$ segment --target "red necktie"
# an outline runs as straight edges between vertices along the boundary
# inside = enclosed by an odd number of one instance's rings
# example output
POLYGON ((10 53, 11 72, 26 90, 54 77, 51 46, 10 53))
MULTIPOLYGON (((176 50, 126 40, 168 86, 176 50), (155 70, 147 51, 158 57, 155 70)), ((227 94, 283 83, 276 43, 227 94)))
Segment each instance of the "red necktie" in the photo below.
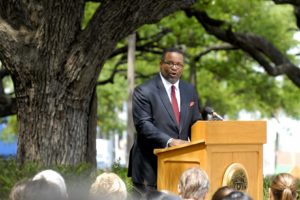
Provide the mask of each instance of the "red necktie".
POLYGON ((175 91, 175 87, 173 84, 171 87, 171 101, 172 105, 176 120, 179 126, 180 122, 180 114, 178 104, 176 97, 175 91))

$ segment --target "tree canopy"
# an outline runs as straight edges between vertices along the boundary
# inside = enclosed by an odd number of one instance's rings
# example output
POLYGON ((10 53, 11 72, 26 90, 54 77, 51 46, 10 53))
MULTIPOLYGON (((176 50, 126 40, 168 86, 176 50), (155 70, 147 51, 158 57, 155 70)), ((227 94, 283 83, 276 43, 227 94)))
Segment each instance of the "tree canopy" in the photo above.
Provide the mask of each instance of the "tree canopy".
MULTIPOLYGON (((191 81, 191 77, 196 74, 196 85, 203 105, 211 105, 222 114, 226 114, 228 119, 236 119, 241 110, 252 112, 260 111, 262 117, 269 117, 276 116, 279 111, 283 111, 290 117, 299 118, 300 111, 299 106, 300 95, 298 95, 299 85, 297 84, 299 67, 298 66, 298 55, 289 52, 298 47, 299 42, 293 37, 298 30, 292 5, 277 5, 272 1, 253 0, 249 1, 239 1, 231 0, 226 2, 216 0, 214 1, 202 1, 183 11, 177 12, 163 19, 158 23, 141 27, 137 32, 137 38, 136 84, 140 83, 158 71, 160 55, 163 49, 170 46, 182 47, 186 52, 186 61, 184 79, 191 81), (281 66, 277 66, 280 60, 293 64, 295 79, 286 74, 283 69, 281 74, 268 71, 268 65, 274 67, 273 71, 280 70, 281 66), (219 27, 213 32, 207 28, 209 22, 219 27), (253 53, 249 52, 247 45, 253 45, 253 53), (204 21, 199 21, 197 17, 200 12, 204 21), (255 53, 259 54, 258 58, 255 53), (222 36, 216 35, 218 33, 222 36)), ((119 43, 119 47, 126 47, 126 41, 119 43)), ((106 66, 108 71, 114 66, 106 66)), ((125 61, 122 69, 127 67, 125 61)))

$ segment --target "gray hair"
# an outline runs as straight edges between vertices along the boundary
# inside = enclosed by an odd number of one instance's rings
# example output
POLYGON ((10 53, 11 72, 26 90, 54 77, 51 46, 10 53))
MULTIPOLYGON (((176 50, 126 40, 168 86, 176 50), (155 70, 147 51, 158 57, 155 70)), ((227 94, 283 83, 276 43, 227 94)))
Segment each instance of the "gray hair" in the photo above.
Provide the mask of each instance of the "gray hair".
POLYGON ((44 170, 35 175, 32 180, 34 181, 36 180, 45 179, 45 180, 58 186, 61 191, 66 197, 68 196, 67 189, 64 179, 59 173, 53 170, 49 169, 45 170, 44 170))
POLYGON ((185 171, 184 171, 180 178, 179 184, 179 188, 180 192, 182 198, 187 199, 187 198, 200 199, 204 198, 207 193, 208 192, 210 183, 207 175, 204 171, 199 168, 191 168, 185 171))

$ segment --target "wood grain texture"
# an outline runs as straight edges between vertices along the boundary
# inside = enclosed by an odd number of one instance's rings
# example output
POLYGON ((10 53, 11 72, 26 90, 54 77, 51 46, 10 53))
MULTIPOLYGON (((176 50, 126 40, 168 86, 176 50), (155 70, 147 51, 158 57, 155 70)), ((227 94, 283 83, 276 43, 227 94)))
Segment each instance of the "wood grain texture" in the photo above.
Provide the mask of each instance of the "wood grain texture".
POLYGON ((258 144, 256 143, 262 144, 266 143, 266 134, 265 136, 266 128, 266 121, 209 121, 209 124, 205 121, 197 121, 192 127, 192 135, 191 140, 194 141, 201 140, 205 140, 205 144, 258 144))
POLYGON ((182 172, 188 168, 196 166, 205 170, 210 179, 211 185, 208 195, 206 199, 210 199, 212 195, 218 188, 222 186, 225 171, 232 163, 241 163, 245 168, 249 177, 248 182, 248 192, 253 199, 263 200, 263 176, 262 171, 263 165, 263 150, 262 146, 266 139, 266 122, 260 121, 250 121, 246 122, 234 121, 221 121, 223 122, 208 121, 204 122, 197 122, 192 129, 192 142, 181 146, 155 150, 158 160, 158 189, 169 190, 177 194, 177 189, 178 181, 182 172), (247 134, 253 134, 248 138, 247 134))

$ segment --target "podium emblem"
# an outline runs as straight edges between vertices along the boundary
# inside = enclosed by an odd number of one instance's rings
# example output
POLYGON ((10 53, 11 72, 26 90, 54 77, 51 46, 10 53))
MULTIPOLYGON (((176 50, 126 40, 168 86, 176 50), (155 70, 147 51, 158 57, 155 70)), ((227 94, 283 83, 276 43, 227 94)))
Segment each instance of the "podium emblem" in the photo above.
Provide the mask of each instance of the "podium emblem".
POLYGON ((226 186, 234 188, 240 191, 247 192, 248 186, 248 176, 247 172, 245 168, 242 164, 238 163, 234 163, 227 167, 227 168, 224 174, 223 180, 222 182, 222 186, 226 186))

